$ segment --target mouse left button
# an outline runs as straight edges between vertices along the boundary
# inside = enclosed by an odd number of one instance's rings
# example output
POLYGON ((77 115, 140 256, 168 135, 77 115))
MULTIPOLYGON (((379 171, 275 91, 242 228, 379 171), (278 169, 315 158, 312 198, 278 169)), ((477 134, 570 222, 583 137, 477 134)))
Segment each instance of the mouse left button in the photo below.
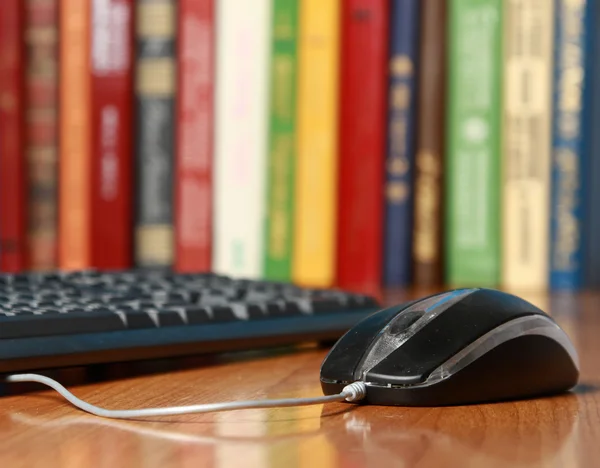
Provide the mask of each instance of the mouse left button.
POLYGON ((321 380, 332 382, 351 382, 355 380, 353 376, 356 367, 360 361, 363 355, 377 335, 392 318, 396 316, 398 312, 418 302, 416 300, 378 311, 365 318, 342 336, 332 348, 324 360, 321 367, 321 380))

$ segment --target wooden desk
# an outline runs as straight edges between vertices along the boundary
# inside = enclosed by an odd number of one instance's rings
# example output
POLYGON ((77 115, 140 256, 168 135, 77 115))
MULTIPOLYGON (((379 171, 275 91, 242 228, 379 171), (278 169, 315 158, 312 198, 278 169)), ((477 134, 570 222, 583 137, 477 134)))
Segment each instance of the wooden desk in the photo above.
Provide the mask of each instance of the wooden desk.
MULTIPOLYGON (((106 468, 129 467, 291 467, 295 468, 448 466, 455 467, 536 466, 563 467, 600 465, 600 294, 524 296, 551 313, 571 336, 581 358, 581 384, 571 393, 549 398, 517 402, 446 408, 361 407, 340 403, 307 407, 241 411, 160 418, 143 421, 106 420, 83 413, 49 390, 0 398, 0 467, 32 467, 106 468)), ((65 374, 66 383, 79 375, 88 383, 69 386, 79 396, 98 405, 114 408, 125 408, 235 400, 319 395, 318 374, 325 350, 306 348, 296 352, 280 351, 251 355, 219 356, 177 361, 177 367, 165 372, 133 376, 128 365, 112 366, 106 375, 120 378, 90 383, 89 370, 75 370, 65 374)), ((407 293, 388 294, 387 302, 397 302, 407 298, 407 293)))

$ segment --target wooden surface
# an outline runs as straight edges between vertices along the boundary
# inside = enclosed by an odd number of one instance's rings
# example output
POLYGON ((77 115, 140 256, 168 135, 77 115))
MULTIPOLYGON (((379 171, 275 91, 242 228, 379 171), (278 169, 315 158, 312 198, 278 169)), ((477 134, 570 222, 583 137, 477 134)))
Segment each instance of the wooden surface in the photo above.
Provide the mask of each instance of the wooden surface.
MULTIPOLYGON (((600 295, 523 295, 549 312, 569 334, 580 354, 582 372, 580 384, 573 392, 548 398, 516 402, 445 408, 415 408, 360 406, 341 403, 314 406, 165 417, 134 421, 100 419, 77 410, 52 391, 38 391, 0 398, 0 467, 148 467, 287 467, 296 468, 449 466, 453 467, 538 466, 557 467, 600 466, 600 295)), ((250 399, 313 396, 321 394, 318 382, 319 368, 326 351, 307 347, 298 351, 280 350, 269 352, 206 357, 163 363, 144 364, 142 368, 125 365, 65 371, 63 381, 79 396, 93 403, 116 409, 250 399)), ((387 296, 386 302, 399 302, 411 296, 399 293, 387 296)))

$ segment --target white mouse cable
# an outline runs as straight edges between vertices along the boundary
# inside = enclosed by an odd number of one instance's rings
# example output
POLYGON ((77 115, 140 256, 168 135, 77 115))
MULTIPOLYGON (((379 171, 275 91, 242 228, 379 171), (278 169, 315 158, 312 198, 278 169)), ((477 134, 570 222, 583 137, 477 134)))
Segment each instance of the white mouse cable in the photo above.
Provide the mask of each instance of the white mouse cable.
POLYGON ((297 406, 319 404, 340 401, 356 402, 366 398, 366 386, 364 382, 358 381, 345 386, 339 394, 308 398, 299 398, 264 400, 239 401, 183 406, 122 410, 112 410, 99 407, 85 402, 74 395, 58 382, 48 377, 37 374, 13 374, 5 379, 10 382, 37 382, 51 387, 77 408, 97 416, 114 419, 124 419, 154 416, 177 415, 195 413, 204 413, 218 411, 227 411, 243 409, 297 406))

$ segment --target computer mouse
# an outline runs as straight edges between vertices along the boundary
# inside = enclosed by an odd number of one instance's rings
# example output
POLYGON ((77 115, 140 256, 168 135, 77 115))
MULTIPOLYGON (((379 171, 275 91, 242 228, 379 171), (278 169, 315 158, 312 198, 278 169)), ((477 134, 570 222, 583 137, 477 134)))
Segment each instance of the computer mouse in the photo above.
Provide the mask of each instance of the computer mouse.
POLYGON ((363 403, 385 405, 424 406, 458 405, 527 398, 567 391, 577 384, 579 377, 579 362, 576 350, 567 335, 553 319, 537 307, 518 296, 488 288, 466 288, 447 291, 373 313, 348 330, 332 347, 322 363, 320 374, 322 391, 327 395, 339 393, 346 385, 358 381, 365 382, 367 391, 363 403))

